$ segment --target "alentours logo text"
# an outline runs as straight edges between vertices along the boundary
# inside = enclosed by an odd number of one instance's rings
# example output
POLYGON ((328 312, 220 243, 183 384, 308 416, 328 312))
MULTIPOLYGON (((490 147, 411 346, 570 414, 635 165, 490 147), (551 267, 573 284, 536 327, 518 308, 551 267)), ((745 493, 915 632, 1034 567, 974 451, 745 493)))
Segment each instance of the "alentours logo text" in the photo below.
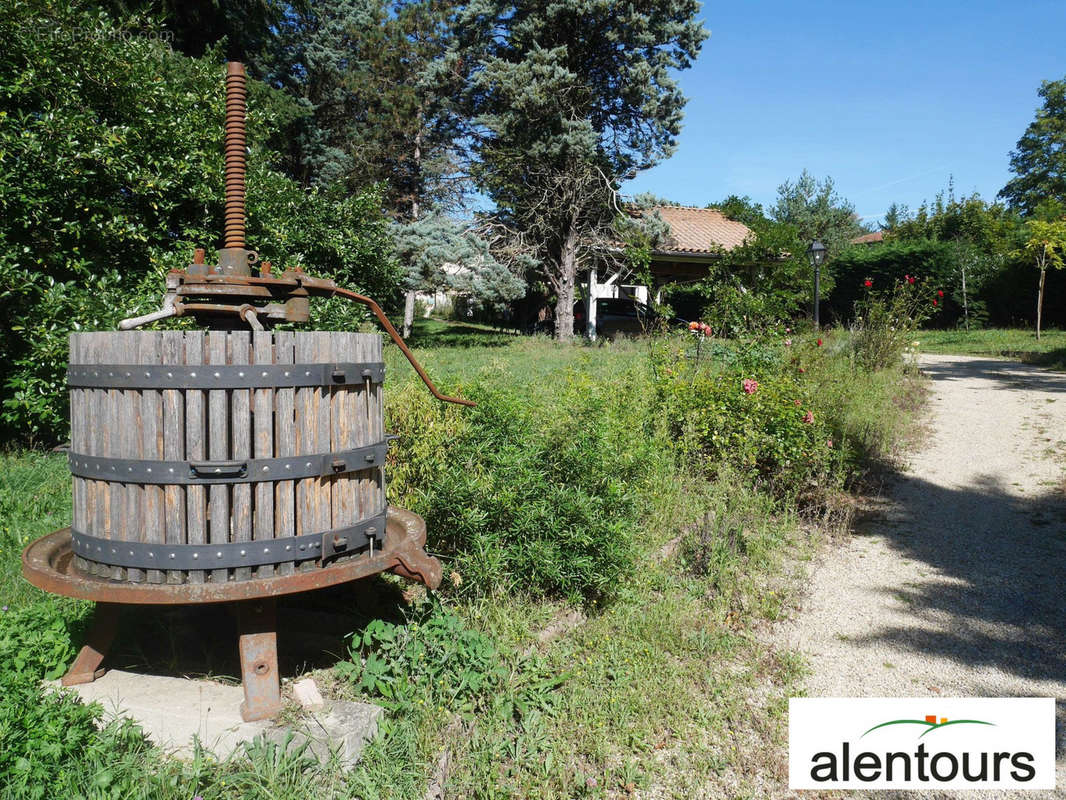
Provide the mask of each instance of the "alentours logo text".
POLYGON ((792 698, 789 702, 789 788, 794 789, 902 789, 911 788, 961 789, 1014 788, 1038 790, 1055 789, 1055 704, 1052 698, 792 698))

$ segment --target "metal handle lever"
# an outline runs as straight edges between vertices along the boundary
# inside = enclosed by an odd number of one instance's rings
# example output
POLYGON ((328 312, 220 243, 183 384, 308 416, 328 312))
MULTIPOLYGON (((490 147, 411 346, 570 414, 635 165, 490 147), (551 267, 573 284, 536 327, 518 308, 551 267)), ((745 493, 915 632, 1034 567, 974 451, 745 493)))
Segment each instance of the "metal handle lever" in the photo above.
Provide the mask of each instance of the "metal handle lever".
POLYGON ((248 463, 244 461, 208 461, 204 462, 190 462, 189 466, 193 477, 207 478, 212 477, 244 477, 247 473, 248 463))

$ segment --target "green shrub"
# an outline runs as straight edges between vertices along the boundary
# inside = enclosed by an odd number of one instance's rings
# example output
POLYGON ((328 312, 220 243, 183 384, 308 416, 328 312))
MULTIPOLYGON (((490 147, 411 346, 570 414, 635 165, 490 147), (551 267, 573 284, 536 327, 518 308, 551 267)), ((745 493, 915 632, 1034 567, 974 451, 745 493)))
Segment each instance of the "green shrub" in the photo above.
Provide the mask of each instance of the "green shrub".
POLYGON ((633 540, 641 514, 639 487, 651 473, 669 467, 669 453, 657 436, 647 375, 639 361, 620 375, 598 378, 574 370, 551 376, 548 392, 529 387, 481 389, 472 393, 479 406, 457 411, 423 399, 424 389, 413 385, 391 395, 389 423, 401 437, 394 449, 398 463, 392 475, 392 495, 425 516, 430 532, 430 545, 447 559, 462 581, 459 592, 488 593, 513 590, 594 602, 611 592, 634 562, 633 540))
POLYGON ((941 307, 943 292, 931 287, 912 276, 906 276, 886 291, 869 291, 865 297, 856 303, 856 315, 851 327, 851 344, 857 364, 869 372, 874 372, 898 365, 922 324, 941 307))
POLYGON ((657 352, 657 396, 677 450, 686 460, 712 476, 723 463, 752 479, 765 482, 776 495, 795 495, 829 471, 835 459, 829 418, 816 410, 810 386, 792 362, 766 356, 766 344, 753 349, 756 358, 739 357, 731 363, 708 362, 697 364, 687 356, 687 343, 664 343, 657 352))
POLYGON ((411 711, 417 706, 445 707, 451 711, 471 711, 482 697, 499 686, 506 675, 494 642, 487 635, 466 626, 462 619, 437 605, 403 625, 379 619, 373 620, 352 640, 350 660, 337 664, 336 671, 354 682, 355 689, 380 700, 388 707, 395 710, 411 711))

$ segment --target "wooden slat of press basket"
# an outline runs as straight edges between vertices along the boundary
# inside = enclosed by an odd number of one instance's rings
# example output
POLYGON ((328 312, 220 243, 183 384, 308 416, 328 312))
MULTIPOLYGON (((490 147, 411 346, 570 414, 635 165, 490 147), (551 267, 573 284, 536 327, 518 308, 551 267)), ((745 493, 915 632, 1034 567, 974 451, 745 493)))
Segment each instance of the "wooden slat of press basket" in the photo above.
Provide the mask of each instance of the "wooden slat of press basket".
MULTIPOLYGON (((198 461, 279 457, 349 449, 382 440, 383 432, 381 386, 367 383, 331 387, 206 390, 196 389, 74 389, 71 393, 72 446, 75 452, 108 457, 198 461)), ((256 541, 344 527, 385 508, 383 470, 379 466, 338 476, 242 484, 167 486, 74 479, 74 527, 94 537, 172 545, 256 541)), ((273 364, 381 361, 381 339, 375 335, 317 332, 137 332, 74 333, 70 338, 72 364, 273 364)), ((239 580, 318 568, 316 559, 250 568, 203 570, 126 569, 77 560, 80 569, 114 580, 176 583, 239 580)))

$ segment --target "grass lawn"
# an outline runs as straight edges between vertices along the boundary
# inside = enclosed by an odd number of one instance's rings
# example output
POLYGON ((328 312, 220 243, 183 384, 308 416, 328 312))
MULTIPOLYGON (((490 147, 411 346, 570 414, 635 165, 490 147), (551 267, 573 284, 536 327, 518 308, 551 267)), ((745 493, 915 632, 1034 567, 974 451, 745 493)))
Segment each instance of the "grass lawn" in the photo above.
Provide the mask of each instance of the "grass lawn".
MULTIPOLYGON (((290 642, 307 633, 305 619, 341 618, 350 637, 304 661, 281 633, 285 675, 312 674, 329 695, 381 702, 389 708, 380 734, 351 775, 258 745, 220 764, 207 756, 191 764, 168 761, 128 730, 111 725, 98 735, 72 708, 33 700, 40 675, 69 661, 88 606, 43 595, 20 579, 18 554, 28 540, 69 523, 69 479, 62 455, 11 452, 0 466, 0 756, 0 797, 36 797, 32 787, 50 779, 51 796, 174 798, 421 798, 443 762, 448 797, 625 797, 641 789, 656 797, 758 797, 767 785, 782 785, 786 775, 779 757, 786 704, 804 667, 793 655, 766 647, 759 632, 793 606, 803 565, 828 528, 846 517, 821 510, 821 526, 723 464, 680 464, 654 418, 644 415, 657 401, 648 341, 566 345, 473 325, 418 321, 411 344, 442 390, 477 395, 483 412, 437 406, 394 347, 387 347, 392 428, 404 434, 394 447, 405 459, 393 467, 389 499, 428 515, 437 496, 464 497, 449 524, 435 526, 438 545, 460 528, 480 531, 465 548, 486 547, 463 562, 461 552, 444 565, 454 575, 436 598, 390 576, 374 577, 344 592, 316 593, 292 600, 290 642), (583 602, 573 581, 594 579, 604 548, 616 547, 626 566, 612 583, 583 602), (556 461, 536 455, 567 430, 576 450, 556 461), (478 564, 499 557, 502 582, 478 576, 478 564), (47 762, 66 747, 65 768, 58 774, 47 762), (442 494, 457 474, 467 495, 442 494), (553 536, 570 548, 555 562, 553 536), (6 762, 4 750, 29 754, 6 762)), ((186 674, 234 675, 230 637, 194 650, 177 642, 183 622, 154 613, 129 619, 116 649, 121 666, 186 674)), ((825 347, 807 343, 807 379, 820 370, 818 397, 847 397, 849 426, 892 445, 885 410, 898 396, 898 374, 855 380, 841 344, 826 335, 825 347)), ((758 374, 768 393, 775 376, 758 374)))
POLYGON ((931 353, 992 356, 1012 359, 1060 370, 1066 369, 1066 331, 1043 330, 1039 342, 1033 330, 995 328, 972 330, 935 330, 921 331, 917 337, 920 344, 919 351, 931 353))

